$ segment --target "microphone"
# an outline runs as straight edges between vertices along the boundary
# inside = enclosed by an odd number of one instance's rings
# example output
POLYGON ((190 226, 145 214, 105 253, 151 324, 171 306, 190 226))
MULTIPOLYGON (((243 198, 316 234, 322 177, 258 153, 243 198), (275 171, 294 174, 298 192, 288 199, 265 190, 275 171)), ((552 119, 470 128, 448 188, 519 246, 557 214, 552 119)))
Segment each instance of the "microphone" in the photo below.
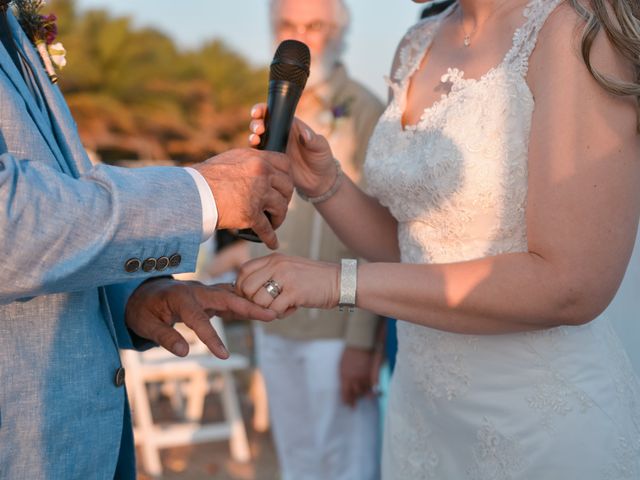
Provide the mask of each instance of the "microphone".
MULTIPOLYGON (((290 130, 293 122, 297 105, 304 89, 310 72, 311 55, 307 44, 294 40, 285 40, 278 47, 270 67, 270 74, 268 91, 267 110, 264 120, 265 124, 265 132, 261 138, 261 142, 257 149, 262 150, 284 153, 287 147, 290 130)), ((254 242, 261 243, 259 237, 250 229, 239 230, 238 237, 254 242)))

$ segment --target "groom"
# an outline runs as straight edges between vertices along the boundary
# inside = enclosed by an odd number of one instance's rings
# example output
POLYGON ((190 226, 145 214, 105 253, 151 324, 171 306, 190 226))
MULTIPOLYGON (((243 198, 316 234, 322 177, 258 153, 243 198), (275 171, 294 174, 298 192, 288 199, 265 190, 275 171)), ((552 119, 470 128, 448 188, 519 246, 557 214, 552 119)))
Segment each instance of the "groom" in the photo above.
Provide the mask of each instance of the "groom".
POLYGON ((222 288, 176 282, 167 275, 194 270, 198 245, 218 228, 253 228, 272 249, 278 244, 273 229, 283 221, 292 190, 285 156, 252 150, 236 150, 217 156, 192 169, 172 168, 148 168, 127 170, 104 166, 92 168, 62 96, 43 70, 37 53, 2 0, 0 4, 0 294, 0 479, 135 479, 132 432, 118 348, 146 348, 156 342, 178 355, 187 355, 188 345, 172 326, 178 319, 190 326, 215 354, 223 358, 228 355, 208 320, 214 311, 267 320, 275 316, 222 288), (263 212, 271 212, 273 228, 263 212))

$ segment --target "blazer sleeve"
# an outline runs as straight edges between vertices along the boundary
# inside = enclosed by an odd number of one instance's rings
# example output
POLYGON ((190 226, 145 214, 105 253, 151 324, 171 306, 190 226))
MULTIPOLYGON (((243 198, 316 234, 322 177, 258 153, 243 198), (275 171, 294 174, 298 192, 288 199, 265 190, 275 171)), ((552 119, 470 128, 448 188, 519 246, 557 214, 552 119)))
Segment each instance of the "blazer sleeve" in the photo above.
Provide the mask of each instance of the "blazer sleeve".
POLYGON ((1 154, 0 162, 0 305, 41 295, 85 290, 89 288, 142 280, 154 276, 194 271, 202 232, 202 206, 195 182, 186 170, 175 167, 156 167, 129 169, 107 166, 97 166, 78 178, 71 177, 41 162, 16 159, 12 154, 1 154), (174 260, 162 272, 155 268, 146 271, 140 266, 147 260, 165 266, 167 258, 174 260))

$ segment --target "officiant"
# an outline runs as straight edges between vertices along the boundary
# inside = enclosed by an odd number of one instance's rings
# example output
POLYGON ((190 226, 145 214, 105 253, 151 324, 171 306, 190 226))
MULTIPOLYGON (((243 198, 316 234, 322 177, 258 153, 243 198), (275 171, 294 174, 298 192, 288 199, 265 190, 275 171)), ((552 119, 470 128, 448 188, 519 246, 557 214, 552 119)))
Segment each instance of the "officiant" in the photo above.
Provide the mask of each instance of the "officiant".
MULTIPOLYGON (((375 315, 362 311, 355 313, 301 309, 289 318, 274 321, 258 335, 258 360, 265 379, 272 418, 273 432, 283 479, 320 478, 370 480, 377 478, 379 458, 377 438, 378 418, 376 399, 371 397, 374 344, 378 320, 375 315)), ((312 55, 311 75, 296 114, 328 138, 347 175, 359 182, 369 138, 383 110, 381 102, 371 93, 351 78, 341 59, 345 49, 350 20, 349 12, 343 0, 273 0, 270 5, 271 21, 275 43, 291 38, 305 42, 310 47, 312 55)), ((310 203, 294 195, 286 220, 279 231, 282 252, 320 260, 334 260, 351 255, 310 203)), ((267 252, 264 248, 253 248, 252 256, 260 256, 267 252)))

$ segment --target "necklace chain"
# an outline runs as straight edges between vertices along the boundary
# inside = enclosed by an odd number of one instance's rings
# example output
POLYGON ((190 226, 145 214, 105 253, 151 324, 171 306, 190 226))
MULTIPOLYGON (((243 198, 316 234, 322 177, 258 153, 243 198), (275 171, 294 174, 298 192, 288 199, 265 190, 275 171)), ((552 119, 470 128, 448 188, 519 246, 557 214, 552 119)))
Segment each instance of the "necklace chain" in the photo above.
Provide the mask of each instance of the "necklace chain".
MULTIPOLYGON (((471 41, 472 36, 476 33, 478 25, 477 22, 471 32, 467 32, 464 28, 463 18, 460 3, 458 3, 457 8, 460 13, 460 27, 464 35, 463 39, 463 43, 465 47, 470 47, 471 41)), ((490 13, 486 18, 483 23, 483 25, 487 23, 489 19, 491 19, 494 14, 495 13, 500 10, 503 5, 508 2, 503 1, 493 10, 490 13)))

